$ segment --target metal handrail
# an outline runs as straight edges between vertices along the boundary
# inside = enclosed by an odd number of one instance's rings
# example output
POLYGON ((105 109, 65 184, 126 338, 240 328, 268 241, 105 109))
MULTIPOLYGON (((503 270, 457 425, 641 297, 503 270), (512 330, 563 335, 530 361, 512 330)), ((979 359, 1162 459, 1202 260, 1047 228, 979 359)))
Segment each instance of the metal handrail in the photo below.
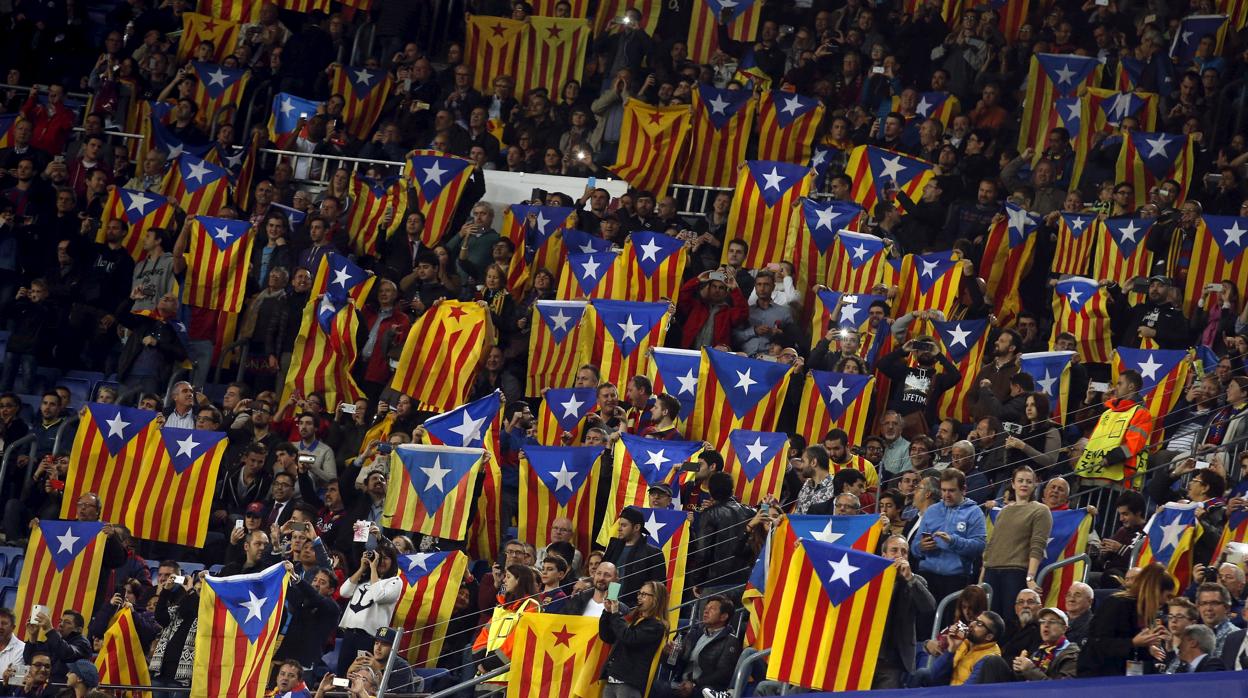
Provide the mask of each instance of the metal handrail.
POLYGON ((734 696, 740 696, 744 694, 744 690, 752 665, 767 658, 771 652, 771 648, 760 650, 748 647, 743 649, 733 673, 732 683, 734 696))
POLYGON ((241 349, 238 359, 238 367, 236 381, 242 382, 244 377, 244 365, 249 353, 248 349, 251 339, 250 337, 246 337, 237 340, 227 345, 220 350, 218 358, 217 364, 213 369, 213 383, 220 383, 222 367, 225 357, 234 351, 241 349))
POLYGON ((20 447, 26 444, 31 444, 26 453, 29 460, 33 462, 35 453, 36 436, 32 433, 28 434, 10 443, 6 444, 2 458, 0 458, 0 483, 5 483, 8 479, 8 473, 12 459, 19 453, 20 447))
MULTIPOLYGON (((126 139, 133 139, 140 140, 144 139, 144 135, 137 133, 131 133, 120 131, 105 129, 101 137, 112 137, 114 136, 126 139)), ((85 128, 81 126, 76 126, 71 130, 76 133, 81 133, 85 132, 85 128)))
POLYGON ((252 93, 246 106, 246 110, 243 119, 243 126, 242 133, 251 133, 253 114, 254 109, 258 99, 263 95, 264 99, 260 104, 268 104, 272 102, 273 90, 271 83, 266 83, 252 93))
POLYGON ((1042 586, 1047 576, 1055 570, 1081 562, 1085 563, 1082 581, 1086 582, 1087 574, 1091 559, 1085 552, 1079 555, 1060 560, 1042 568, 1037 572, 1035 582, 1038 586, 1042 586))
POLYGON ((480 675, 476 676, 469 680, 441 690, 427 696, 426 698, 450 698, 465 689, 474 687, 505 674, 510 670, 510 661, 500 667, 480 675))
MULTIPOLYGON (((389 680, 392 674, 398 652, 398 648, 392 647, 387 657, 387 659, 378 689, 377 698, 384 698, 389 680)), ((398 637, 401 633, 401 629, 390 629, 398 637)))
POLYGON ((62 453, 61 447, 62 439, 70 425, 77 425, 80 419, 77 413, 73 413, 62 422, 57 431, 55 438, 52 453, 57 454, 62 453))
POLYGON ((365 31, 369 31, 370 41, 375 27, 374 23, 370 19, 356 27, 349 56, 349 65, 358 65, 357 58, 361 57, 359 52, 360 48, 361 38, 365 31))
MULTIPOLYGON (((32 91, 40 93, 48 93, 50 85, 35 85, 29 86, 6 84, 8 83, 0 83, 0 89, 4 89, 32 91)), ((86 93, 69 92, 67 91, 63 93, 66 98, 79 99, 85 101, 91 98, 92 94, 86 93)))
MULTIPOLYGON (((943 615, 949 604, 955 601, 962 592, 959 590, 951 593, 941 599, 936 608, 930 637, 934 638, 940 633, 943 615)), ((992 589, 990 584, 986 582, 981 582, 977 585, 985 590, 989 606, 991 603, 992 589)))
POLYGON ((340 155, 307 153, 297 151, 268 148, 261 148, 258 152, 281 156, 349 162, 401 168, 405 167, 407 162, 366 159, 340 155))

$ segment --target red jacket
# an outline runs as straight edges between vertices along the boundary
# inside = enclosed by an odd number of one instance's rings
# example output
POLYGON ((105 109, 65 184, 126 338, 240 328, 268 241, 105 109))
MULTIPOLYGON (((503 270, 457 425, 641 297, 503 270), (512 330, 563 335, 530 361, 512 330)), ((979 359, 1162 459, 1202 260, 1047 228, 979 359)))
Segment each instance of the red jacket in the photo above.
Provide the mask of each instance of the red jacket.
MULTIPOLYGON (((681 328, 681 346, 687 348, 697 348, 694 344, 710 313, 710 308, 700 294, 701 279, 695 277, 685 283, 679 292, 678 315, 684 319, 681 328)), ((734 287, 729 290, 729 305, 717 313, 714 319, 712 345, 732 345, 731 330, 749 319, 749 307, 745 297, 739 289, 734 287)))
MULTIPOLYGON (((72 131, 75 121, 73 113, 63 104, 57 108, 55 115, 50 114, 46 106, 37 103, 35 94, 33 91, 22 108, 22 114, 31 120, 33 128, 30 145, 54 155, 63 153, 67 141, 72 131)), ((71 153, 71 157, 77 156, 77 153, 71 153)))
MULTIPOLYGON (((387 332, 393 328, 394 332, 391 343, 402 343, 405 339, 406 333, 411 324, 411 320, 406 313, 395 309, 389 317, 383 320, 378 330, 377 340, 370 358, 365 369, 365 381, 377 383, 388 383, 391 374, 389 365, 388 352, 383 350, 383 341, 387 332)), ((363 310, 363 330, 366 337, 378 315, 378 310, 375 306, 369 305, 363 310)))

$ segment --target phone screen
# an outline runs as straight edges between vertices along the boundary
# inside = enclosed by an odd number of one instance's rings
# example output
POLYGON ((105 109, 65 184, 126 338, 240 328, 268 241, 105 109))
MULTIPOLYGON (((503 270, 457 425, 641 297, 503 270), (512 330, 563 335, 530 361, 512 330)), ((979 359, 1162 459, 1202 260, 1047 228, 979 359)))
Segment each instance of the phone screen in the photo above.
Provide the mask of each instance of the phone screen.
POLYGON ((616 601, 619 597, 621 585, 617 582, 613 582, 609 584, 606 598, 609 600, 616 601))

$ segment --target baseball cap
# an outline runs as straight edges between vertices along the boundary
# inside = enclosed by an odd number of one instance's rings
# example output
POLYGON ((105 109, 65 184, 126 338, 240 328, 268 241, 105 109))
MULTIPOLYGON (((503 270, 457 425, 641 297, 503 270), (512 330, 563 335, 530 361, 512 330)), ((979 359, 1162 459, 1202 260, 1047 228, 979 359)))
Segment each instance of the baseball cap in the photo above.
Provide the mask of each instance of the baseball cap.
POLYGON ((1174 280, 1169 276, 1157 274, 1149 277, 1148 281, 1151 283, 1156 282, 1168 286, 1174 286, 1174 280))
POLYGON ((647 491, 653 493, 654 491, 669 497, 673 496, 673 491, 671 485, 667 483, 659 482, 649 486, 647 491))
POLYGON ((388 627, 380 627, 374 636, 374 640, 381 643, 392 646, 394 645, 398 635, 395 629, 388 627))
POLYGON ((99 685, 99 674, 95 665, 87 660, 84 659, 66 663, 66 674, 71 673, 77 676, 82 683, 89 689, 94 688, 99 685))
POLYGON ((259 502, 253 502, 246 507, 245 512, 245 516, 254 516, 259 517, 263 515, 264 509, 264 505, 259 502))
POLYGON ((1037 618, 1041 618, 1046 614, 1050 614, 1056 616, 1061 621, 1063 625, 1068 626, 1069 622, 1067 614, 1059 608, 1051 607, 1045 607, 1037 614, 1037 618))
POLYGON ((633 506, 629 506, 624 508, 619 517, 628 521, 634 525, 641 525, 645 523, 645 518, 640 509, 633 506))

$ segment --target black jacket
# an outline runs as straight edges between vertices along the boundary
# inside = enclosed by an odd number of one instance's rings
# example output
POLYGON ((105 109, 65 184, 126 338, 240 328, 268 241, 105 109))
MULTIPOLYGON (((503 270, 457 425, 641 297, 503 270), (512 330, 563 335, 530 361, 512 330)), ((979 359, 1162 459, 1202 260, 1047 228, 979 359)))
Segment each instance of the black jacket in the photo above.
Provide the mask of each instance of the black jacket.
POLYGON ((334 600, 317 592, 305 578, 288 586, 287 611, 291 614, 289 624, 284 639, 275 654, 275 659, 293 659, 305 667, 312 666, 322 656, 326 640, 332 637, 338 624, 341 611, 334 600))
POLYGON ((1148 327, 1156 330, 1155 341, 1161 349, 1184 349, 1189 346, 1188 331, 1189 321, 1183 314, 1181 309, 1168 302, 1158 303, 1146 301, 1134 306, 1129 306, 1127 299, 1121 288, 1112 284, 1109 288, 1114 305, 1111 320, 1116 346, 1139 347, 1141 341, 1138 333, 1139 327, 1148 327))
MULTIPOLYGON (((1235 631, 1228 635, 1224 641, 1223 650, 1220 658, 1221 662, 1227 670, 1234 670, 1236 660, 1245 638, 1246 631, 1241 629, 1235 631)), ((1244 657, 1243 666, 1248 667, 1248 657, 1244 657)))
POLYGON ((893 653, 900 658, 901 665, 911 674, 915 671, 916 620, 926 614, 933 612, 936 607, 936 601, 927 586, 925 578, 916 573, 908 583, 899 576, 895 586, 882 639, 880 652, 882 657, 893 653))
POLYGON ((604 642, 611 644, 612 648, 600 675, 602 679, 614 678, 640 691, 645 691, 650 675, 650 667, 655 654, 666 638, 666 625, 653 617, 629 623, 621 614, 604 612, 600 617, 599 636, 604 642))
POLYGON ((24 649, 24 661, 28 666, 37 652, 45 652, 50 655, 52 662, 50 681, 54 683, 62 683, 66 680, 68 663, 82 659, 90 661, 93 653, 91 645, 85 636, 77 631, 63 637, 56 629, 48 631, 43 642, 27 642, 24 649))
POLYGON ((636 606, 637 593, 646 581, 666 582, 666 565, 662 552, 642 539, 634 546, 626 546, 621 538, 612 538, 607 547, 602 560, 616 565, 621 586, 619 600, 631 606, 636 606))
POLYGON ((746 582, 754 561, 743 557, 739 553, 745 533, 745 525, 754 515, 753 511, 734 499, 723 502, 717 502, 700 513, 695 520, 691 569, 695 571, 690 580, 695 585, 729 585, 746 582))
POLYGON ((1115 595, 1110 597, 1097 609, 1089 627, 1088 636, 1082 646, 1079 659, 1079 676, 1121 676, 1125 674, 1126 662, 1137 655, 1132 640, 1141 628, 1136 607, 1136 598, 1115 595))
MULTIPOLYGON (((704 689, 725 690, 729 687, 742 647, 741 640, 732 633, 728 628, 724 628, 720 633, 710 640, 698 655, 696 665, 700 670, 693 692, 694 696, 701 695, 704 689)), ((679 662, 681 669, 678 673, 677 681, 693 668, 691 664, 691 656, 698 642, 705 634, 704 628, 698 626, 690 629, 683 639, 679 662)), ((913 643, 910 652, 913 656, 913 643)))

